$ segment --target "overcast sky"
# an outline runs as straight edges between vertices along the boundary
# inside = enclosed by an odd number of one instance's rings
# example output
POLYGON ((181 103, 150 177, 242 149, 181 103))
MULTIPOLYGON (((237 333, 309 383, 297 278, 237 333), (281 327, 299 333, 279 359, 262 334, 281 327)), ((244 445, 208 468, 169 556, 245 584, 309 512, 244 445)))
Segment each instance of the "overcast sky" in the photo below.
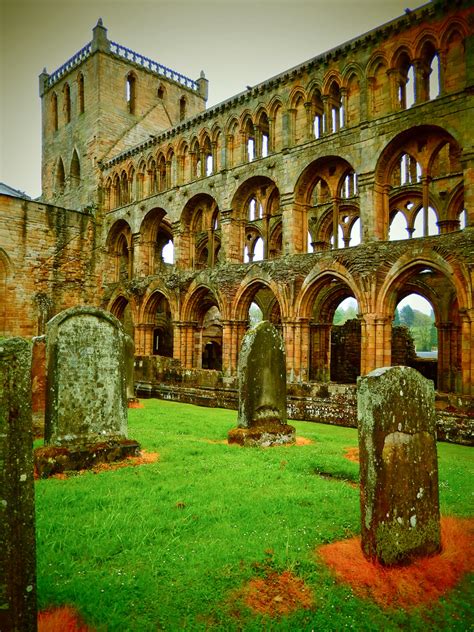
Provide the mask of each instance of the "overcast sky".
POLYGON ((418 0, 281 0, 0 0, 1 119, 0 166, 0 180, 36 198, 40 193, 41 140, 40 100, 38 94, 38 77, 44 66, 50 74, 91 40, 93 26, 101 16, 110 38, 195 80, 203 69, 209 81, 209 107, 244 90, 247 85, 253 85, 403 14, 406 7, 414 8, 424 3, 418 0))

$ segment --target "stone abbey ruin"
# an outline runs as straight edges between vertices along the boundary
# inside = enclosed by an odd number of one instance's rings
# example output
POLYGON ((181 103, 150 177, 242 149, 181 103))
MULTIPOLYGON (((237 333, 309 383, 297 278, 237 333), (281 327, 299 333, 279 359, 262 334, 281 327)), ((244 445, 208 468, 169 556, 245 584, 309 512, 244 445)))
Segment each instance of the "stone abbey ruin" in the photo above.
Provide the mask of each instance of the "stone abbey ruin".
POLYGON ((254 306, 280 331, 286 349, 288 417, 356 425, 356 378, 383 366, 411 365, 435 381, 438 436, 468 442, 474 392, 474 314, 473 297, 474 155, 472 130, 474 81, 474 10, 470 1, 434 1, 206 109, 207 83, 204 73, 195 81, 110 40, 101 19, 94 28, 92 40, 55 72, 40 74, 43 142, 42 197, 35 202, 13 191, 0 195, 0 335, 30 337, 44 334, 48 320, 66 308, 83 305, 108 309, 122 324, 135 343, 135 380, 138 394, 237 408, 237 371, 239 350, 254 306), (404 332, 393 325, 396 304, 413 292, 427 299, 433 307, 438 337, 438 359, 423 362, 412 353, 404 332), (357 300, 358 317, 340 328, 332 323, 336 308, 347 296, 357 300))

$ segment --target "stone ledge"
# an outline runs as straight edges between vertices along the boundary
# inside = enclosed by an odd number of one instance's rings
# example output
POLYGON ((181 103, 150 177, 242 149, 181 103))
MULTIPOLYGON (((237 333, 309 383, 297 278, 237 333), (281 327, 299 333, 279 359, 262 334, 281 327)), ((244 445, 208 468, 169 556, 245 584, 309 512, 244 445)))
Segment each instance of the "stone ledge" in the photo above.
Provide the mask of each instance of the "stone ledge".
POLYGON ((48 446, 34 449, 34 457, 35 475, 40 478, 44 478, 67 471, 74 471, 92 468, 95 464, 115 462, 130 456, 138 456, 140 452, 140 444, 133 440, 119 439, 95 443, 74 445, 68 447, 48 446))
POLYGON ((294 444, 296 440, 295 435, 295 428, 287 424, 268 424, 261 426, 256 426, 248 428, 235 428, 230 430, 228 434, 228 444, 236 444, 247 447, 267 447, 279 445, 289 445, 294 444))

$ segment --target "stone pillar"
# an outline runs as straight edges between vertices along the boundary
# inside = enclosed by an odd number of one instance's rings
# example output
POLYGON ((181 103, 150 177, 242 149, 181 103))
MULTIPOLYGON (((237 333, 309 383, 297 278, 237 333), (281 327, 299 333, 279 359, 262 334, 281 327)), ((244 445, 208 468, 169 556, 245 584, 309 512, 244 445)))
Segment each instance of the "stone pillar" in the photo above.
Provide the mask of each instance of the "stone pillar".
POLYGON ((429 204, 429 181, 430 183, 429 177, 423 176, 421 180, 422 190, 423 217, 423 236, 428 236, 429 232, 429 218, 428 214, 429 204))
POLYGON ((375 206, 375 186, 374 173, 370 172, 358 175, 358 188, 361 228, 362 242, 366 243, 370 241, 374 241, 378 232, 377 225, 377 220, 375 208, 378 208, 380 214, 380 205, 375 206))
POLYGON ((379 368, 366 376, 358 378, 358 419, 360 463, 361 541, 363 552, 367 558, 389 566, 406 563, 417 557, 433 554, 440 550, 440 523, 438 489, 438 475, 435 428, 436 424, 433 383, 422 376, 414 369, 403 366, 379 368))
POLYGON ((242 238, 244 225, 242 227, 238 220, 233 217, 232 209, 227 210, 221 210, 221 220, 220 224, 221 228, 221 246, 224 258, 227 263, 243 263, 243 248, 244 246, 242 238))
POLYGON ((282 254, 301 254, 306 252, 307 236, 308 231, 307 220, 307 211, 305 205, 294 201, 293 196, 282 196, 280 202, 280 206, 282 213, 282 254))
POLYGON ((466 227, 474 227, 474 151, 470 150, 464 150, 461 157, 461 162, 463 169, 464 199, 464 208, 466 209, 467 215, 466 227))
POLYGON ((0 630, 12 632, 35 632, 37 628, 35 519, 33 471, 31 391, 31 345, 21 338, 11 338, 0 342, 0 630))
POLYGON ((391 361, 391 322, 390 318, 371 313, 362 314, 361 331, 361 374, 364 375, 370 372, 374 369, 390 365, 391 361))
POLYGON ((333 211, 332 209, 333 219, 333 249, 337 249, 340 247, 339 240, 339 198, 335 197, 332 199, 332 203, 333 211))
POLYGON ((461 321, 461 360, 462 382, 457 388, 465 395, 474 395, 474 346, 472 343, 474 339, 474 309, 460 311, 461 321))
POLYGON ((331 323, 315 323, 310 323, 311 341, 311 356, 310 379, 317 381, 324 382, 330 381, 330 341, 331 323))

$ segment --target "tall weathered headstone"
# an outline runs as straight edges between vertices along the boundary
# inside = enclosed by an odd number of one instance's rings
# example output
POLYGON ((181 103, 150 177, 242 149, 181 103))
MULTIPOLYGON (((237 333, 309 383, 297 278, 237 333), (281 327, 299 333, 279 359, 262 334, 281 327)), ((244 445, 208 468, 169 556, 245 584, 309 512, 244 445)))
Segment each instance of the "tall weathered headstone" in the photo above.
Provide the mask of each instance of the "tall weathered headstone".
POLYGON ((266 446, 290 443, 295 442, 295 428, 287 424, 286 366, 283 341, 277 329, 269 321, 262 321, 246 333, 243 340, 239 357, 238 370, 239 394, 238 427, 229 431, 228 442, 254 446, 266 446))
POLYGON ((435 426, 434 385, 411 367, 397 366, 378 369, 358 379, 358 415, 360 466, 361 532, 363 553, 369 558, 387 565, 407 563, 414 558, 435 553, 440 550, 440 527, 437 456, 435 426))
POLYGON ((37 630, 35 519, 34 503, 32 413, 31 406, 31 344, 19 338, 0 340, 0 630, 12 632, 29 632, 37 630))
MULTIPOLYGON (((47 365, 47 386, 45 432, 45 446, 68 447, 69 453, 58 452, 63 466, 55 471, 87 467, 97 460, 113 460, 139 452, 139 444, 127 440, 126 340, 126 336, 120 323, 111 313, 92 307, 75 307, 62 312, 49 321, 46 331, 47 365)), ((53 456, 50 452, 36 451, 36 468, 47 467, 53 456)))

